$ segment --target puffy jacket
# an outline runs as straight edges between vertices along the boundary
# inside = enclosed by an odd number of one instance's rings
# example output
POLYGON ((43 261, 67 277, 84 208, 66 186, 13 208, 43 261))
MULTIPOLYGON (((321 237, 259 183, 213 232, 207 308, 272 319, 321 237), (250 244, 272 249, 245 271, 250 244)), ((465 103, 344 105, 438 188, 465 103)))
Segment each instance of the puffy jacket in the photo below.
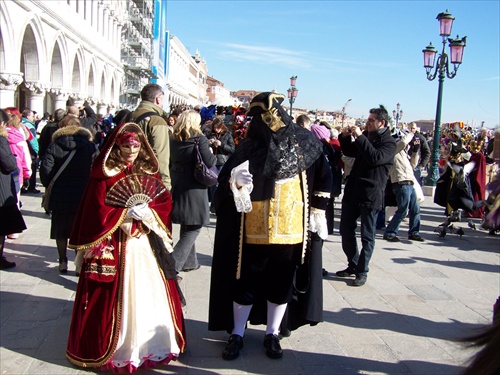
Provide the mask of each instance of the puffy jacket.
POLYGON ((23 181, 29 179, 32 173, 31 166, 31 157, 29 151, 27 142, 21 130, 13 127, 7 127, 9 145, 13 155, 16 157, 17 165, 19 171, 20 179, 20 183, 22 186, 23 181))
POLYGON ((32 154, 32 156, 37 156, 39 151, 39 146, 36 132, 36 128, 34 124, 27 119, 23 117, 22 120, 22 124, 29 130, 32 135, 28 141, 28 143, 30 147, 30 151, 32 154))
POLYGON ((378 132, 371 141, 368 138, 368 132, 366 131, 352 142, 351 136, 338 135, 343 154, 346 156, 355 158, 354 164, 346 182, 343 199, 352 204, 355 204, 372 209, 382 210, 384 206, 384 197, 385 189, 388 178, 389 169, 393 163, 396 147, 395 139, 390 135, 390 131, 387 127, 384 131, 378 132))
POLYGON ((53 135, 53 142, 50 144, 45 153, 40 168, 40 178, 43 185, 47 187, 72 150, 76 150, 76 153, 57 179, 54 184, 50 197, 49 204, 49 209, 57 212, 72 213, 76 213, 82 196, 90 176, 91 166, 93 159, 98 155, 97 146, 92 140, 92 136, 90 131, 80 126, 69 126, 58 129, 53 135))
POLYGON ((170 191, 171 187, 171 182, 169 169, 170 151, 170 147, 169 132, 167 122, 167 114, 162 108, 151 102, 143 100, 132 114, 130 121, 133 121, 144 113, 150 112, 154 112, 158 114, 147 117, 139 122, 138 124, 144 132, 159 161, 159 173, 163 182, 170 191))

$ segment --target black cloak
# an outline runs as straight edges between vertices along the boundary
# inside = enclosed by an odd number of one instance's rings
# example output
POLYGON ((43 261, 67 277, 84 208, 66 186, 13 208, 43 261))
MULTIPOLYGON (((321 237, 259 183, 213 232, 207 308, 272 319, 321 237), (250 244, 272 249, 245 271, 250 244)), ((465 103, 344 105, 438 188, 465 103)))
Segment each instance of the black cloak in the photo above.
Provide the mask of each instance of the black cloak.
MULTIPOLYGON (((282 111, 280 97, 270 93, 263 93, 254 98, 252 104, 259 101, 263 104, 256 108, 251 106, 249 114, 253 116, 246 138, 236 149, 234 154, 228 159, 219 176, 219 185, 214 196, 217 218, 211 279, 208 329, 214 331, 225 330, 229 332, 233 329, 233 293, 236 281, 242 214, 237 212, 229 183, 231 169, 249 159, 249 169, 253 176, 254 189, 251 194, 251 201, 258 201, 268 199, 274 196, 275 179, 290 177, 305 172, 308 191, 303 193, 307 200, 304 214, 308 217, 310 208, 314 207, 325 210, 329 199, 317 192, 329 194, 333 177, 328 162, 322 152, 322 144, 308 131, 293 123, 291 118, 282 111), (260 116, 260 107, 268 109, 275 106, 284 123, 283 127, 273 133, 260 116)), ((288 308, 286 323, 288 329, 293 330, 305 324, 316 324, 322 321, 323 302, 322 287, 322 256, 321 252, 323 241, 314 233, 309 232, 305 259, 297 259, 298 270, 296 274, 294 297, 288 308)), ((266 324, 266 300, 261 300, 254 304, 249 319, 251 324, 266 324)))

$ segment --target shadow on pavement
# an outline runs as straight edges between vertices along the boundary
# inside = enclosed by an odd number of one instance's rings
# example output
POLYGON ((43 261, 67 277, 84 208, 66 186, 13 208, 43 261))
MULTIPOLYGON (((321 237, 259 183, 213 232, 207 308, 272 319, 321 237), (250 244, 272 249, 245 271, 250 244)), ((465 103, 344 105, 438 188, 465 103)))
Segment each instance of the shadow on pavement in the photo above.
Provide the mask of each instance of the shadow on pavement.
POLYGON ((469 336, 484 326, 480 324, 476 324, 464 323, 454 320, 447 322, 437 322, 415 316, 406 315, 387 311, 381 311, 370 309, 343 308, 338 312, 324 311, 324 321, 354 328, 359 328, 373 330, 384 330, 428 338, 432 338, 450 341, 456 341, 462 338, 469 336))
POLYGON ((442 265, 448 267, 465 269, 491 273, 497 273, 499 270, 498 264, 493 264, 475 263, 468 261, 439 260, 427 258, 417 257, 411 257, 412 260, 442 265))

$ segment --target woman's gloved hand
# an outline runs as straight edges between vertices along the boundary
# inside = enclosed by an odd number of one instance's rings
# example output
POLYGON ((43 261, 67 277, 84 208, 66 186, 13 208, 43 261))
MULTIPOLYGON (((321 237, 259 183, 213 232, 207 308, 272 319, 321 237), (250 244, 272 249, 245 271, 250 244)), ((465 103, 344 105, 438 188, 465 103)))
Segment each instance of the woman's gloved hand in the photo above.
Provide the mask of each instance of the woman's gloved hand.
POLYGON ((234 174, 231 178, 236 184, 239 188, 243 186, 248 185, 253 183, 253 176, 249 171, 245 170, 239 170, 238 172, 234 174))
POLYGON ((152 215, 152 214, 147 204, 148 203, 142 203, 137 205, 130 208, 129 209, 126 215, 126 218, 132 218, 136 220, 141 221, 147 218, 152 215))

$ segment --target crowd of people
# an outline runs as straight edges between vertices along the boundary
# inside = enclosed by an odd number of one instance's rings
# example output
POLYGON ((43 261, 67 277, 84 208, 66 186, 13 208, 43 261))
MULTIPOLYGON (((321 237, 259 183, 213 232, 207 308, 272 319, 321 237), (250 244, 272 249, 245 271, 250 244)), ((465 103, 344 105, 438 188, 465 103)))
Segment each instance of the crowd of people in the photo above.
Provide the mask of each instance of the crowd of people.
MULTIPOLYGON (((0 197, 1 269, 16 267, 3 253, 6 238, 13 240, 27 227, 20 211, 22 194, 41 194, 36 185, 37 174, 45 189, 46 211, 51 220, 50 238, 56 241, 60 273, 68 273, 68 248, 76 250, 75 269, 79 278, 66 355, 73 365, 128 373, 166 363, 178 357, 187 347, 182 307, 186 303, 179 285, 182 273, 200 269, 195 243, 202 228, 210 223, 210 215, 216 215, 216 228, 210 288, 208 330, 227 331, 230 335, 222 356, 226 361, 237 358, 244 345, 246 323, 266 325, 263 342, 267 356, 274 359, 284 356, 279 340, 303 325, 315 325, 322 321, 322 278, 329 273, 322 266, 321 252, 325 238, 334 233, 335 200, 342 197, 339 232, 348 267, 335 273, 342 278, 354 277, 350 285, 361 288, 368 280, 369 266, 375 246, 376 230, 383 230, 383 240, 396 243, 402 221, 409 216, 408 240, 422 242, 419 205, 432 150, 430 136, 421 134, 415 122, 395 128, 384 105, 371 109, 365 125, 337 127, 301 114, 294 120, 281 105, 285 96, 268 91, 254 97, 248 109, 225 107, 204 109, 179 107, 163 110, 164 93, 160 85, 151 83, 143 87, 138 108, 99 117, 90 106, 69 106, 37 119, 31 109, 6 108, 0 111, 1 192, 0 197), (206 167, 217 167, 218 183, 209 187, 194 176, 198 165, 196 149, 206 167), (173 242, 172 222, 180 226, 178 242, 173 242), (386 217, 386 207, 395 206, 394 215, 386 217), (359 222, 360 248, 356 233, 359 222)), ((444 208, 448 222, 466 217, 481 219, 481 225, 493 234, 500 230, 500 182, 486 173, 500 153, 500 140, 486 131, 451 127, 443 130, 440 145, 440 176, 433 201, 444 208)))

